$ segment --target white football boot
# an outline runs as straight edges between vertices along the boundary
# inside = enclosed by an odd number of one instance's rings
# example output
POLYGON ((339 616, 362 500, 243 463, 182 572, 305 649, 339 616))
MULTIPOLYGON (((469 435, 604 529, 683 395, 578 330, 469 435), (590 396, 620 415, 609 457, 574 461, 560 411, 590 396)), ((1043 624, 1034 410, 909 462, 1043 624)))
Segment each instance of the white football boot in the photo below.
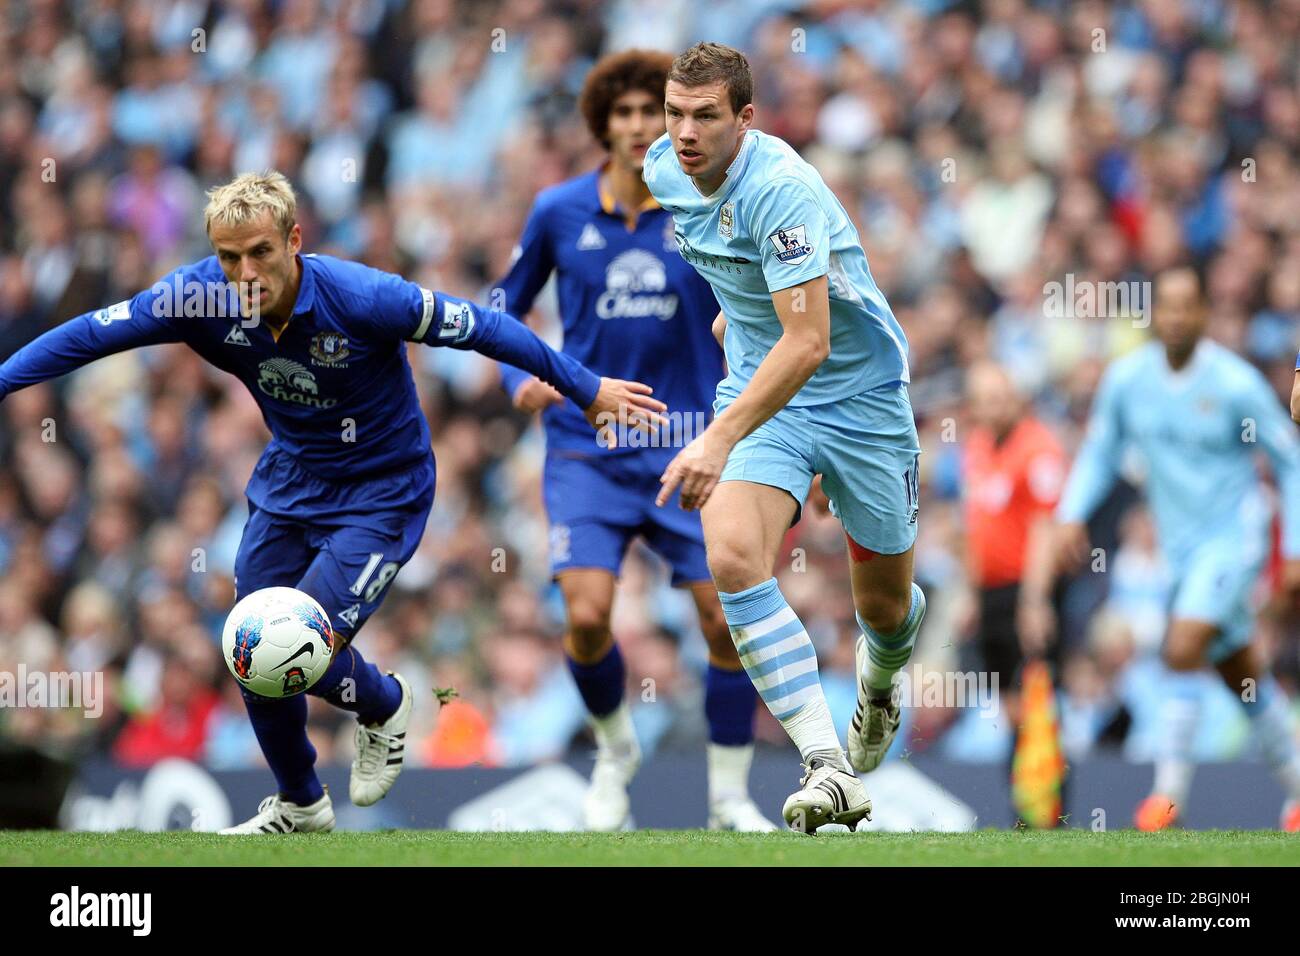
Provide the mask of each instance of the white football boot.
POLYGON ((872 806, 862 782, 844 764, 841 756, 837 765, 814 755, 805 766, 805 774, 800 782, 801 789, 787 799, 783 808, 783 817, 791 829, 798 832, 813 833, 822 826, 829 823, 844 824, 854 831, 862 820, 870 821, 872 806))
POLYGON ((222 835, 251 835, 326 832, 332 831, 335 826, 335 817, 328 791, 318 801, 306 806, 301 806, 282 799, 278 794, 263 799, 259 805, 257 814, 246 822, 218 831, 222 835))
POLYGON ((866 662, 866 637, 860 634, 856 646, 856 655, 858 679, 856 708, 847 733, 849 763, 856 772, 865 773, 876 769, 883 760, 897 733, 901 720, 901 686, 896 682, 885 696, 873 696, 876 692, 867 687, 863 676, 866 662))
POLYGON ((725 830, 739 832, 772 832, 779 829, 776 825, 766 818, 750 797, 734 797, 711 802, 708 824, 709 830, 725 830))
POLYGON ((597 746, 597 756, 590 783, 583 802, 583 818, 586 830, 608 832, 624 829, 629 823, 630 804, 627 789, 640 764, 641 752, 625 701, 612 713, 604 717, 591 719, 597 746))
POLYGON ((356 751, 351 767, 349 793, 352 803, 357 806, 370 806, 382 799, 391 788, 402 769, 404 757, 404 740, 412 709, 412 693, 408 684, 401 675, 389 672, 400 685, 402 693, 401 701, 395 713, 382 724, 370 725, 358 723, 355 737, 356 751))

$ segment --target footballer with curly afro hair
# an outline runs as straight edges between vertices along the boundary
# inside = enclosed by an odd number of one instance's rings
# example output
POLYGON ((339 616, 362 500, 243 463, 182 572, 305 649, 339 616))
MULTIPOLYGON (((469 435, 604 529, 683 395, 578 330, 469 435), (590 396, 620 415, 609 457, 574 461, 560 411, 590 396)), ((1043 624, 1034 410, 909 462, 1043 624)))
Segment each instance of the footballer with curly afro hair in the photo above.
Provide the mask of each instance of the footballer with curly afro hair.
POLYGON ((593 137, 607 150, 611 150, 610 121, 616 112, 624 117, 633 109, 624 94, 639 92, 647 94, 654 102, 654 110, 662 116, 664 92, 668 74, 674 58, 669 54, 656 51, 632 49, 607 56, 596 63, 586 77, 579 99, 579 108, 593 137))

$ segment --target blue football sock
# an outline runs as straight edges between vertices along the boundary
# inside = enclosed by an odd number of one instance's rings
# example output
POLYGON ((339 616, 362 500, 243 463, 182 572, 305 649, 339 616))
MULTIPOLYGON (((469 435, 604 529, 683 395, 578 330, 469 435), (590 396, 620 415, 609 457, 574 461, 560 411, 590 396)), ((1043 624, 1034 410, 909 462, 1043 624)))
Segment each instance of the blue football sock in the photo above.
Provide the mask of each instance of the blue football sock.
POLYGON ((607 654, 597 662, 588 664, 580 663, 566 655, 567 663, 589 712, 595 717, 603 717, 617 709, 623 698, 626 679, 626 670, 623 658, 616 643, 611 643, 611 647, 607 654))
POLYGON ((303 695, 279 699, 261 697, 241 688, 246 708, 258 741, 277 782, 279 793, 284 799, 301 806, 312 804, 322 797, 324 790, 314 770, 316 752, 307 735, 307 701, 303 695))
POLYGON ((307 692, 324 699, 336 706, 355 713, 362 724, 381 724, 395 713, 401 702, 401 687, 391 675, 381 673, 376 666, 364 660, 360 652, 350 643, 338 652, 324 676, 307 692))
POLYGON ((709 729, 709 738, 712 743, 730 746, 746 745, 753 741, 753 725, 757 694, 751 679, 744 669, 730 671, 708 664, 705 681, 705 711, 709 729))

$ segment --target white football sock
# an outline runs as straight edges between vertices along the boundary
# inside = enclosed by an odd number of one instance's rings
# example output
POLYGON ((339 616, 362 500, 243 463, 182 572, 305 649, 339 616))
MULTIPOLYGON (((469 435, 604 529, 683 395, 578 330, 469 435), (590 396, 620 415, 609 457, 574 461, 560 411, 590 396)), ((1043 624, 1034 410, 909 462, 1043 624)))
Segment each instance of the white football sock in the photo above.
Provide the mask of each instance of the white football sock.
POLYGON ((827 762, 851 773, 842 751, 833 721, 820 686, 818 684, 815 697, 807 701, 797 713, 783 720, 782 725, 800 751, 803 764, 809 764, 813 757, 819 757, 827 762))
POLYGON ((599 751, 610 753, 622 759, 631 758, 639 753, 639 747, 628 704, 624 699, 615 710, 604 716, 591 716, 591 722, 599 751))
POLYGON ((1191 756, 1199 708, 1196 696, 1195 674, 1171 674, 1174 685, 1161 710, 1161 718, 1164 729, 1162 749, 1156 760, 1153 793, 1168 797, 1181 811, 1188 798, 1194 766, 1191 756))
POLYGON ((709 801, 711 805, 726 800, 748 798, 748 779, 754 748, 752 744, 726 745, 710 742, 707 747, 708 783, 709 801))

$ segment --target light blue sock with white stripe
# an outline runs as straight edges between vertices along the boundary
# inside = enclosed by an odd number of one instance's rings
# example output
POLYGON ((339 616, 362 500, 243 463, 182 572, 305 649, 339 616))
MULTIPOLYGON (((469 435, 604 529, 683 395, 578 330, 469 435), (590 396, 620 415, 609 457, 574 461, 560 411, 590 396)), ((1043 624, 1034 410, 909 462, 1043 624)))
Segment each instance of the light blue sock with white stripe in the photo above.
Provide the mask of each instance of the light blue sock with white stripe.
POLYGON ((911 602, 909 611, 902 624, 891 635, 880 635, 867 625, 858 614, 857 619, 866 639, 867 661, 862 677, 868 689, 878 696, 886 696, 891 689, 894 675, 906 665, 912 653, 926 609, 925 597, 919 586, 915 582, 911 586, 911 602))
POLYGON ((720 601, 742 664, 767 707, 782 724, 798 748, 806 764, 814 755, 836 764, 843 764, 842 751, 820 683, 815 649, 803 625, 783 597, 774 578, 739 592, 719 592, 720 601))

